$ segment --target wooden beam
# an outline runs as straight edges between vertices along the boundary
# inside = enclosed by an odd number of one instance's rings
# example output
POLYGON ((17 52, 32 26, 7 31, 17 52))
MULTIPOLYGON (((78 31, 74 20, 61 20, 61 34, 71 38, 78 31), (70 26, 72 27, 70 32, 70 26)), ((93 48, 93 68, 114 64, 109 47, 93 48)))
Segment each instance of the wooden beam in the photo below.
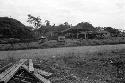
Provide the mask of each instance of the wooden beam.
MULTIPOLYGON (((33 71, 35 72, 31 74, 36 77, 38 79, 39 79, 40 82, 48 83, 52 83, 50 81, 43 77, 36 71, 33 71)), ((30 73, 27 66, 26 65, 22 65, 22 66, 26 71, 30 73)))
POLYGON ((22 59, 16 64, 15 64, 10 68, 4 72, 0 74, 0 82, 2 82, 7 83, 14 75, 17 71, 18 69, 19 71, 19 67, 20 68, 22 64, 25 64, 23 63, 27 61, 27 59, 22 59))
POLYGON ((24 81, 26 80, 21 80, 21 82, 26 83, 30 83, 32 82, 24 81))
POLYGON ((52 74, 53 73, 48 73, 48 72, 38 69, 34 68, 34 71, 38 71, 36 72, 39 73, 41 75, 47 76, 51 76, 52 74))
POLYGON ((14 64, 10 63, 9 64, 1 68, 0 69, 0 73, 1 73, 13 65, 14 64))
POLYGON ((32 59, 29 59, 29 72, 32 73, 34 72, 34 69, 32 59))
POLYGON ((21 76, 16 76, 18 75, 14 76, 14 77, 19 78, 31 80, 34 80, 32 78, 21 76))
POLYGON ((45 83, 52 83, 50 81, 46 79, 36 72, 34 72, 34 75, 40 80, 45 83))

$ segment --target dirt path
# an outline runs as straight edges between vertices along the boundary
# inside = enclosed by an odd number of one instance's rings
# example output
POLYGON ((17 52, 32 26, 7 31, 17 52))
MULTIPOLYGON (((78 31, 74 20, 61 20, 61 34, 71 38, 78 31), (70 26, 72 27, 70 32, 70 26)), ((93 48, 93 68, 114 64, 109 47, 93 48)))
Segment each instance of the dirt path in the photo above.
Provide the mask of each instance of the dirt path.
POLYGON ((82 55, 83 56, 88 53, 99 52, 99 51, 103 52, 101 51, 105 52, 104 51, 116 50, 125 49, 125 44, 121 44, 117 45, 108 45, 92 46, 87 46, 75 47, 71 47, 57 48, 41 49, 37 49, 25 50, 9 51, 0 51, 0 57, 1 59, 9 57, 24 58, 29 58, 40 57, 44 58, 42 57, 46 57, 61 56, 71 54, 73 53, 82 55))

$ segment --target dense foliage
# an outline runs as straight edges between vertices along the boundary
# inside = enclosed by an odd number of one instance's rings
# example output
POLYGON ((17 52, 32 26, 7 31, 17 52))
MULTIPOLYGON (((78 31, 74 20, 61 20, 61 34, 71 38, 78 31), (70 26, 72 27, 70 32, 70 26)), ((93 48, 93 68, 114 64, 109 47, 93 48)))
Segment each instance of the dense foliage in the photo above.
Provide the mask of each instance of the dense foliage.
POLYGON ((104 27, 104 30, 110 32, 111 36, 115 37, 120 36, 120 32, 121 33, 118 29, 115 29, 111 27, 104 27))
POLYGON ((39 17, 35 17, 29 14, 28 17, 28 21, 31 25, 32 23, 34 27, 34 31, 36 32, 40 32, 39 33, 44 36, 49 35, 49 34, 54 32, 59 33, 64 30, 65 30, 69 28, 80 29, 82 29, 82 31, 99 31, 103 30, 109 32, 110 33, 112 37, 117 37, 122 36, 120 35, 125 33, 122 32, 118 29, 117 29, 110 27, 95 27, 91 24, 88 22, 81 22, 74 26, 73 26, 67 22, 66 22, 63 24, 61 24, 57 26, 54 25, 56 24, 52 25, 51 25, 49 20, 46 20, 44 25, 42 21, 41 23, 41 18, 39 17))
POLYGON ((44 21, 46 22, 41 22, 41 18, 39 17, 35 17, 29 14, 28 17, 28 21, 26 22, 30 22, 28 23, 33 24, 33 28, 28 26, 26 26, 19 21, 16 20, 16 19, 5 17, 0 17, 0 38, 11 38, 26 39, 30 39, 34 37, 39 38, 41 36, 51 37, 53 34, 55 38, 55 35, 59 35, 55 33, 60 33, 62 31, 73 27, 77 29, 79 28, 84 30, 82 31, 98 31, 103 30, 107 31, 111 33, 111 36, 116 37, 118 37, 121 33, 122 32, 117 29, 110 27, 95 27, 91 24, 88 22, 81 22, 74 26, 73 26, 67 22, 62 23, 64 24, 56 25, 55 24, 53 25, 52 26, 49 20, 44 21))
POLYGON ((0 17, 0 34, 2 38, 11 38, 26 39, 33 38, 33 35, 32 30, 28 27, 27 27, 21 23, 21 22, 16 20, 16 19, 5 17, 0 17))
POLYGON ((85 31, 92 31, 96 30, 93 26, 93 25, 87 22, 83 22, 79 23, 75 26, 81 28, 85 31))

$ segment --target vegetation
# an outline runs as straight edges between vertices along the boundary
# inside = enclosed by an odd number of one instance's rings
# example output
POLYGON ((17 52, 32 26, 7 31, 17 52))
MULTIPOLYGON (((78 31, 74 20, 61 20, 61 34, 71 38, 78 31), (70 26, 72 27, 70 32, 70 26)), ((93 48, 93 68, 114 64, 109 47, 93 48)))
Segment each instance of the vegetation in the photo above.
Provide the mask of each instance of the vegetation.
POLYGON ((80 22, 82 23, 78 23, 75 27, 79 27, 83 28, 84 31, 92 31, 96 30, 93 26, 93 25, 87 22, 80 22))
POLYGON ((45 20, 45 22, 43 22, 42 22, 40 17, 35 17, 29 14, 28 17, 27 23, 28 21, 31 24, 33 24, 33 28, 28 26, 23 25, 23 24, 15 19, 6 17, 0 17, 0 37, 5 38, 11 38, 26 39, 30 39, 36 37, 34 38, 38 38, 41 36, 39 35, 44 36, 45 36, 49 38, 51 38, 49 33, 51 32, 52 33, 56 35, 59 35, 54 33, 60 33, 60 32, 69 28, 75 27, 76 28, 81 28, 85 31, 95 31, 104 30, 110 32, 113 37, 115 37, 122 36, 120 35, 124 33, 119 30, 111 27, 93 27, 93 25, 87 22, 83 22, 76 24, 78 25, 73 26, 67 22, 64 22, 64 24, 61 24, 57 26, 54 24, 55 25, 51 25, 49 20, 45 20), (41 34, 36 34, 36 33, 40 33, 41 34), (44 25, 43 23, 44 23, 46 24, 44 25))
POLYGON ((23 42, 25 41, 21 42, 15 43, 12 42, 8 44, 0 44, 0 49, 1 51, 10 50, 18 50, 33 49, 39 49, 54 48, 68 47, 72 47, 85 46, 90 46, 105 45, 110 45, 121 44, 125 44, 125 38, 123 37, 114 37, 116 38, 104 39, 99 40, 97 39, 89 39, 85 40, 84 38, 84 40, 76 39, 78 40, 74 39, 75 40, 69 39, 65 40, 65 42, 59 42, 56 40, 50 40, 43 43, 39 43, 39 42, 35 41, 29 42, 31 41, 23 42))
POLYGON ((0 37, 3 38, 10 38, 25 39, 29 39, 33 38, 33 33, 29 28, 24 25, 19 21, 16 20, 16 19, 5 17, 0 17, 0 34, 1 36, 0 37))
POLYGON ((84 31, 98 31, 102 30, 107 31, 111 34, 112 37, 116 37, 123 36, 125 33, 121 31, 118 29, 117 29, 110 27, 95 27, 91 24, 88 22, 81 22, 74 26, 72 26, 72 24, 67 23, 69 22, 64 22, 64 24, 61 24, 57 26, 54 24, 55 25, 51 25, 49 20, 46 20, 44 25, 43 23, 45 22, 42 22, 40 17, 35 17, 29 14, 28 17, 28 21, 26 22, 30 22, 28 23, 33 24, 34 30, 34 32, 39 33, 41 34, 38 35, 37 33, 36 37, 39 37, 39 35, 45 36, 49 38, 50 39, 52 39, 58 35, 59 35, 60 32, 67 29, 71 28, 75 27, 73 28, 79 29, 79 28, 83 30, 84 31), (54 36, 49 36, 51 35, 47 33, 53 33, 54 36), (59 34, 56 34, 57 33, 59 34))
MULTIPOLYGON (((82 82, 91 83, 124 83, 125 81, 125 59, 124 54, 125 54, 124 50, 125 45, 104 45, 107 44, 125 44, 125 39, 123 36, 124 32, 121 32, 120 30, 112 28, 113 27, 95 27, 91 24, 87 22, 83 22, 76 24, 78 25, 73 26, 66 22, 57 26, 55 24, 51 25, 49 20, 45 20, 45 25, 41 23, 41 18, 39 17, 35 17, 31 15, 28 15, 28 22, 32 24, 33 24, 33 28, 28 26, 23 25, 22 23, 14 19, 6 17, 1 17, 0 20, 0 42, 2 42, 2 44, 0 44, 0 50, 14 50, 21 49, 42 48, 52 48, 54 49, 42 49, 44 50, 38 49, 27 50, 11 51, 1 51, 0 55, 0 72, 4 71, 6 69, 1 69, 1 68, 10 63, 14 63, 17 60, 21 58, 33 58, 34 60, 34 67, 42 69, 49 72, 53 73, 52 77, 48 78, 50 80, 54 83, 84 83, 82 82), (104 30, 110 32, 112 37, 111 38, 103 39, 68 39, 64 42, 59 42, 56 40, 52 40, 53 38, 58 37, 58 34, 62 31, 73 27, 77 28, 81 28, 85 31, 97 31, 104 30), (39 41, 35 41, 33 40, 42 36, 45 36, 50 39, 49 41, 42 43, 37 42, 39 41), (68 47, 70 46, 85 46, 83 47, 68 47), (90 45, 102 45, 100 46, 88 46, 90 45), (66 47, 64 48, 53 48, 54 47, 66 47), (3 43, 4 41, 8 41, 7 44, 3 43), (18 39, 22 41, 17 43, 18 39), (123 37, 118 37, 121 36, 123 37)), ((10 66, 10 65, 6 67, 5 68, 11 67, 10 66)))
POLYGON ((40 27, 41 27, 41 19, 38 17, 34 18, 36 17, 30 15, 29 13, 28 16, 28 21, 26 21, 32 24, 33 24, 34 28, 37 29, 40 27))
POLYGON ((110 33, 112 37, 116 37, 120 36, 120 32, 121 33, 118 29, 115 29, 111 27, 104 27, 104 30, 110 32, 110 33))
POLYGON ((114 46, 108 45, 106 46, 97 46, 91 47, 93 46, 78 47, 66 48, 50 49, 38 50, 40 49, 34 50, 29 50, 11 51, 1 52, 0 57, 2 58, 0 59, 1 67, 2 67, 14 61, 15 59, 19 60, 19 58, 33 58, 34 67, 37 68, 53 73, 53 75, 47 79, 51 80, 54 83, 85 83, 83 82, 90 83, 124 83, 125 81, 125 76, 124 78, 125 73, 124 62, 125 64, 124 49, 124 45, 116 45, 114 46), (6 60, 2 60, 3 54, 7 56, 3 58, 6 60), (4 63, 5 65, 3 65, 4 63), (10 56, 12 57, 9 57, 10 56))
POLYGON ((62 23, 64 24, 56 25, 51 25, 51 22, 49 20, 45 20, 43 23, 40 17, 35 17, 29 14, 27 22, 28 22, 34 26, 32 27, 26 26, 21 23, 21 22, 16 20, 16 19, 5 17, 0 17, 0 50, 10 50, 23 49, 40 48, 58 47, 78 46, 91 45, 95 45, 112 44, 124 44, 125 42, 124 38, 123 38, 125 33, 120 31, 120 30, 110 27, 95 27, 91 24, 87 22, 81 22, 74 26, 73 26, 67 22, 62 23), (98 31, 103 30, 108 31, 111 35, 113 37, 106 39, 93 39, 81 40, 81 39, 70 41, 70 43, 67 39, 66 42, 58 42, 57 40, 59 35, 61 35, 61 32, 65 30, 70 29, 70 28, 74 28, 78 29, 79 28, 84 30, 82 31, 98 31), (42 44, 39 43, 38 40, 42 36, 46 37, 49 41, 42 44), (51 40, 53 41, 53 40, 57 42, 50 44, 51 40), (118 38, 115 38, 116 37, 118 38))

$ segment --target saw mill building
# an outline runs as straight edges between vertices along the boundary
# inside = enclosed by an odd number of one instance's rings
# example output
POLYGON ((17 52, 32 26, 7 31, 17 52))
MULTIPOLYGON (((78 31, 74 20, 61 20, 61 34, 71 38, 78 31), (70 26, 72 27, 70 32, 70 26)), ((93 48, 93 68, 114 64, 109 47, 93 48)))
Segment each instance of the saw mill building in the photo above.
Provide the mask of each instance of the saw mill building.
POLYGON ((65 35, 65 38, 72 39, 102 39, 109 38, 110 37, 110 33, 108 31, 100 30, 102 31, 90 30, 92 31, 88 30, 84 30, 83 28, 79 27, 74 27, 64 30, 61 32, 64 37, 65 35))

